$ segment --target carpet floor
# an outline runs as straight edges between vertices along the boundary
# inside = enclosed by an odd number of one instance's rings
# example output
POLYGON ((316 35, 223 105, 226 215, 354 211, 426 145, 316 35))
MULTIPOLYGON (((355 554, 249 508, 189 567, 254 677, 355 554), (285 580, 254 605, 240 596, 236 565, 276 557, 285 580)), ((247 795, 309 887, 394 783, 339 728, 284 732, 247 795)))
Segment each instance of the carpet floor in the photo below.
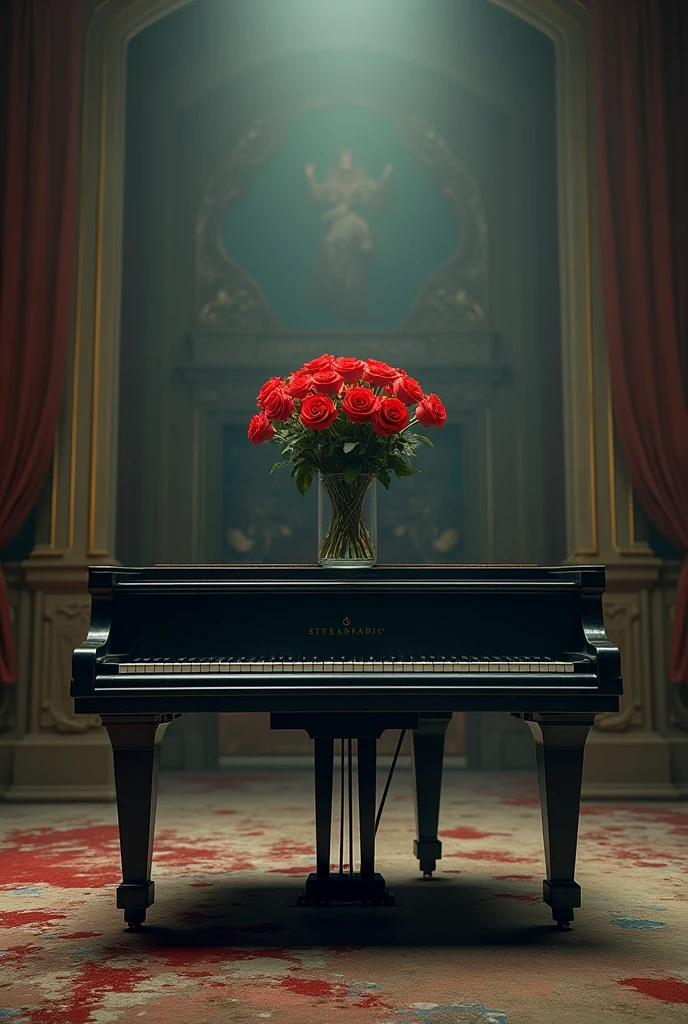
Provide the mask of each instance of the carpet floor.
POLYGON ((557 931, 541 898, 543 859, 537 794, 531 774, 486 775, 456 770, 445 774, 441 829, 445 855, 433 880, 421 880, 410 848, 414 833, 410 772, 396 774, 378 835, 378 866, 401 905, 394 908, 297 908, 294 900, 313 861, 312 777, 307 770, 274 770, 202 776, 162 776, 154 865, 157 900, 141 933, 126 932, 112 890, 119 879, 117 829, 112 805, 0 805, 0 1020, 20 1024, 116 1024, 192 1021, 196 1024, 316 1024, 577 1024, 581 1021, 686 1023, 688 1019, 688 812, 682 804, 584 803, 582 810, 577 878, 583 888, 583 904, 570 931, 557 931))

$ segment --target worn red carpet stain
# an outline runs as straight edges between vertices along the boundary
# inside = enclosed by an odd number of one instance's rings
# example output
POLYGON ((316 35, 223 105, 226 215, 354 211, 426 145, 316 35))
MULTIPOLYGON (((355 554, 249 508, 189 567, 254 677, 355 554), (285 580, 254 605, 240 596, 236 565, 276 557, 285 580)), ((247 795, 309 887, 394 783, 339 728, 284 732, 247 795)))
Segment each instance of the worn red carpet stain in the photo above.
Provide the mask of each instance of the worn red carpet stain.
MULTIPOLYGON (((585 804, 582 809, 577 877, 583 887, 583 904, 570 931, 558 931, 540 897, 544 872, 539 804, 533 778, 520 772, 501 777, 449 771, 445 781, 440 833, 444 855, 431 882, 422 880, 411 851, 415 831, 409 772, 397 773, 378 835, 378 866, 398 900, 397 908, 299 908, 295 899, 314 864, 312 779, 307 771, 163 778, 154 859, 156 901, 140 934, 128 933, 114 904, 114 888, 119 879, 119 848, 114 806, 5 805, 0 830, 0 1024, 167 1024, 178 1021, 216 1024, 426 1024, 580 1024, 581 1018, 647 1024, 685 1024, 688 978, 687 813, 670 804, 585 804)), ((333 854, 340 834, 334 821, 333 854)))
POLYGON ((650 978, 626 978, 618 981, 617 984, 635 989, 637 992, 668 1003, 681 1004, 688 1003, 688 982, 675 978, 654 979, 650 978))

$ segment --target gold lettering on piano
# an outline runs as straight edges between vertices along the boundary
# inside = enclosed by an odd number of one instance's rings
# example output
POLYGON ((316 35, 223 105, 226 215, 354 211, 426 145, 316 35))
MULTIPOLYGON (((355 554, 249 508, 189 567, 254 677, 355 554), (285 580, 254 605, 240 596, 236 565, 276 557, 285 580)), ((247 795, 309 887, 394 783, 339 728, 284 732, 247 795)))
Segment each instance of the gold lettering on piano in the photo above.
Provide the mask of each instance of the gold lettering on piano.
POLYGON ((385 634, 385 628, 380 626, 358 626, 354 625, 349 617, 344 617, 341 626, 336 627, 332 626, 310 626, 307 633, 312 636, 377 636, 385 634))

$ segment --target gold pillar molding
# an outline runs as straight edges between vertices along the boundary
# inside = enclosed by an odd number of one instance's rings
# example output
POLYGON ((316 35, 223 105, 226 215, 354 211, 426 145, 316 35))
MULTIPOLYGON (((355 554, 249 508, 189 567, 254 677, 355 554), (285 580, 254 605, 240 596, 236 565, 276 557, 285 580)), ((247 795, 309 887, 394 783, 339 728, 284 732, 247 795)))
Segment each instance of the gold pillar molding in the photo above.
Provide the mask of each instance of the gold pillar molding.
MULTIPOLYGON (((69 677, 68 648, 78 642, 86 624, 86 571, 89 563, 114 561, 119 347, 126 100, 126 52, 129 41, 149 25, 194 0, 103 0, 93 4, 85 38, 77 273, 73 340, 62 414, 56 440, 53 473, 35 549, 21 570, 24 595, 19 602, 18 633, 31 637, 17 690, 15 724, 0 742, 0 766, 10 764, 9 799, 102 798, 112 796, 111 756, 102 728, 72 716, 66 689, 69 677)), ((636 564, 650 550, 634 537, 633 499, 619 500, 619 487, 627 487, 614 443, 607 403, 608 384, 594 215, 595 206, 588 45, 588 11, 582 0, 491 0, 548 35, 555 48, 564 442, 567 540, 570 561, 597 560, 618 565, 629 616, 627 625, 621 611, 613 615, 620 631, 631 638, 644 621, 652 585, 646 577, 640 586, 636 564)), ((646 681, 633 684, 630 712, 624 707, 623 728, 602 727, 594 738, 593 783, 603 785, 629 737, 643 732, 647 745, 666 746, 657 730, 646 681)), ((657 785, 671 785, 663 766, 654 773, 657 785)), ((655 708, 664 676, 653 676, 655 708)), ((623 657, 637 659, 638 639, 626 640, 635 647, 623 657)), ((637 679, 641 679, 645 664, 634 664, 637 679)), ((647 569, 657 572, 655 560, 646 558, 647 569)))

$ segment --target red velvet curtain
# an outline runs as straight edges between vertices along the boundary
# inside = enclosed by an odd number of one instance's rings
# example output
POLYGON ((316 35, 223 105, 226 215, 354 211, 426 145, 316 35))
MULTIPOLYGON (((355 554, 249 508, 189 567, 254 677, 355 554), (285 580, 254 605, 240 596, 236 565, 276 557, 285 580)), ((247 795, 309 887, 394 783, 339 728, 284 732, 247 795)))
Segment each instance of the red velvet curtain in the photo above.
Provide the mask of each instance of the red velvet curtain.
MULTIPOLYGON (((0 69, 0 156, 3 165, 0 200, 0 551, 13 538, 34 506, 48 470, 61 401, 73 287, 79 104, 82 43, 82 0, 4 0, 0 28, 4 30, 1 48, 6 59, 0 69)), ((6 586, 0 569, 0 682, 13 682, 17 673, 6 586)))
MULTIPOLYGON (((600 226, 605 308, 613 403, 618 430, 636 492, 657 527, 684 554, 688 552, 688 0, 590 0, 596 118, 600 226)), ((680 576, 670 666, 672 681, 688 683, 688 556, 680 576)))

